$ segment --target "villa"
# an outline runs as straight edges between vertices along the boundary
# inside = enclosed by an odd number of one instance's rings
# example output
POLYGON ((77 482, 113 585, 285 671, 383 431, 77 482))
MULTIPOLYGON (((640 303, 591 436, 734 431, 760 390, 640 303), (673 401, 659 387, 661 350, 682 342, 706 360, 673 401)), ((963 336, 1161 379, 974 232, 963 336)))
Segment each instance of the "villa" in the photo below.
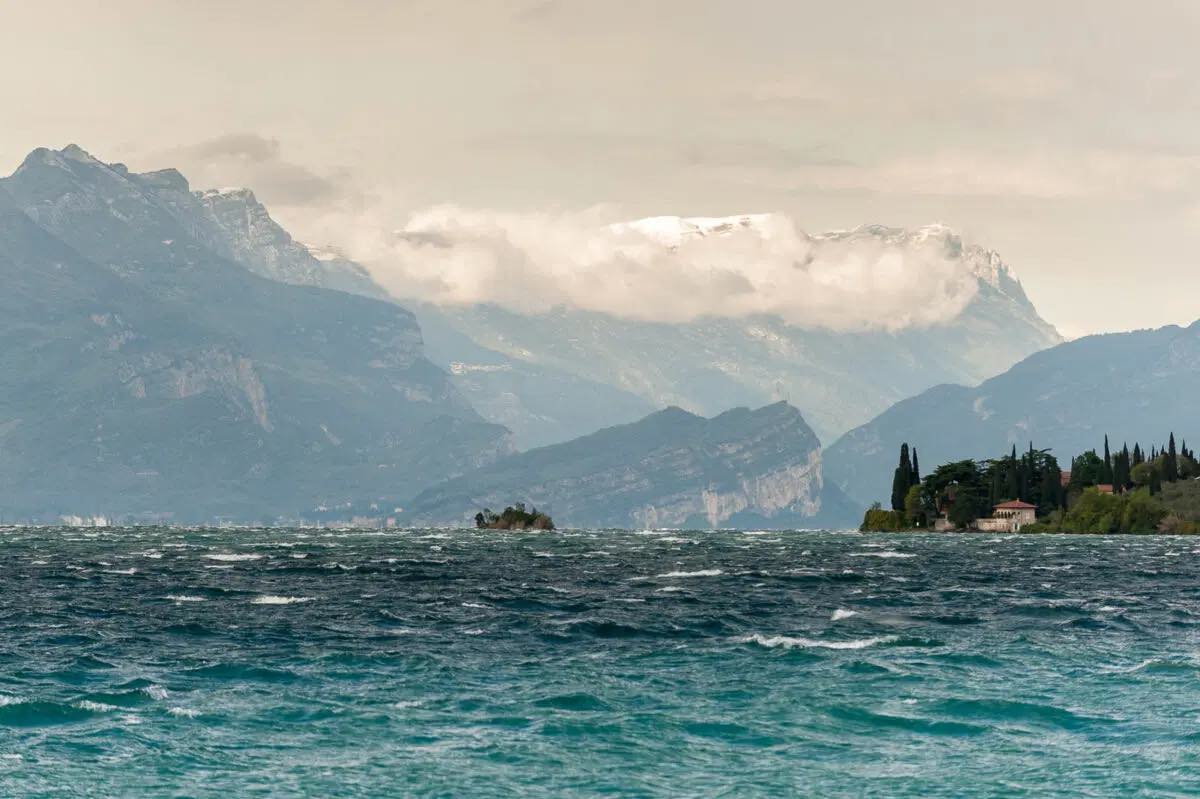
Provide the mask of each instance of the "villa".
MULTIPOLYGON (((1018 500, 1004 502, 994 506, 992 517, 976 519, 974 529, 987 532, 1018 532, 1024 525, 1036 522, 1037 506, 1018 500)), ((939 516, 934 520, 933 529, 937 532, 947 532, 955 530, 956 526, 949 519, 949 504, 940 508, 939 516)))
POLYGON ((976 525, 980 531, 999 532, 1018 532, 1024 525, 1036 522, 1036 516, 1037 506, 1020 500, 1014 500, 995 505, 992 517, 977 519, 976 525))

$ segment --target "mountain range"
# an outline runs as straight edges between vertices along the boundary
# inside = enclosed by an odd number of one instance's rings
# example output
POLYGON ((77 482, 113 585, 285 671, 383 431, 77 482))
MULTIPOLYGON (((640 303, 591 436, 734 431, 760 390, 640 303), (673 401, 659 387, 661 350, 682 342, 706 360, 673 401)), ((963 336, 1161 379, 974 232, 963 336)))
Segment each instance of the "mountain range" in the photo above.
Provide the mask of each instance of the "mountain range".
POLYGON ((829 520, 842 525, 857 512, 836 490, 824 487, 820 445, 815 435, 796 409, 782 402, 755 410, 738 407, 708 420, 672 406, 634 423, 605 429, 582 438, 521 453, 426 490, 413 500, 405 522, 418 525, 469 524, 474 508, 500 508, 517 497, 552 515, 559 525, 642 529, 658 527, 691 528, 766 526, 771 528, 812 526, 829 520))
MULTIPOLYGON (((196 189, 174 168, 144 173, 100 161, 75 145, 32 152, 0 189, 0 515, 50 521, 63 514, 94 513, 145 521, 271 520, 355 512, 429 521, 459 519, 481 501, 536 500, 567 516, 566 523, 638 525, 802 525, 854 515, 842 488, 857 500, 874 480, 857 461, 872 455, 849 434, 823 456, 820 443, 942 380, 974 382, 1059 339, 994 252, 967 244, 940 225, 909 231, 875 226, 810 238, 851 247, 927 247, 967 271, 978 287, 963 313, 929 328, 840 331, 798 326, 772 316, 652 323, 558 306, 533 314, 487 304, 467 307, 414 302, 409 310, 383 290, 365 268, 331 249, 306 246, 292 238, 248 189, 196 189)), ((690 236, 718 236, 755 223, 755 217, 697 220, 667 217, 632 222, 669 250, 690 236)))
MULTIPOLYGON (((831 330, 818 326, 799 326, 774 315, 701 319, 685 322, 650 322, 566 307, 553 307, 531 314, 492 304, 466 306, 414 304, 436 362, 468 376, 458 382, 471 396, 507 398, 502 408, 476 404, 484 415, 513 429, 522 448, 583 435, 598 426, 556 417, 550 425, 535 419, 539 381, 511 379, 534 369, 555 374, 564 387, 570 380, 578 392, 562 394, 572 408, 589 404, 586 395, 607 386, 612 422, 633 419, 645 408, 675 405, 707 417, 736 405, 758 406, 785 399, 801 410, 822 441, 829 442, 905 398, 941 382, 976 384, 1028 355, 1063 341, 1055 329, 1040 317, 1015 276, 995 252, 967 244, 945 226, 935 225, 911 231, 877 226, 807 237, 814 246, 884 250, 899 254, 931 253, 954 264, 976 283, 975 294, 962 312, 940 323, 896 329, 831 330)), ((730 235, 732 231, 758 233, 759 216, 693 220, 670 217, 636 221, 627 226, 649 234, 668 250, 689 237, 730 235)))

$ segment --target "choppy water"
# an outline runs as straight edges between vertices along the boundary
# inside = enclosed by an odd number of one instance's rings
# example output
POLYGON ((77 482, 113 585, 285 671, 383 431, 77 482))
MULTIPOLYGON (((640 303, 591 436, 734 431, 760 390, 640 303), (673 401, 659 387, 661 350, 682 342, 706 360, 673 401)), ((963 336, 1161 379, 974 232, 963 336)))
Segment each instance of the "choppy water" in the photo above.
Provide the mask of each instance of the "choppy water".
POLYGON ((1200 794, 1199 542, 1182 538, 876 536, 824 533, 559 533, 76 530, 0 530, 0 795, 5 796, 773 796, 1192 796, 1200 794))

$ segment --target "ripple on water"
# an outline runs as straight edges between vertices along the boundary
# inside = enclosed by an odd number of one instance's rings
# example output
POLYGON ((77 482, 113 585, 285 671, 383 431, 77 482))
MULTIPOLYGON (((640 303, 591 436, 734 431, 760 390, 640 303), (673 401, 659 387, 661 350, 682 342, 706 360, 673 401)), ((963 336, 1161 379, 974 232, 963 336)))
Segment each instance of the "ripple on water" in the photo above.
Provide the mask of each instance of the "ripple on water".
POLYGON ((0 550, 0 729, 6 730, 0 796, 60 795, 62 785, 105 796, 171 795, 428 796, 790 796, 946 797, 1000 795, 1196 795, 1194 709, 1200 706, 1200 663, 1191 637, 1200 616, 1194 573, 1177 540, 781 533, 674 532, 651 535, 588 531, 515 537, 452 531, 142 530, 84 536, 53 530, 13 532, 0 550))

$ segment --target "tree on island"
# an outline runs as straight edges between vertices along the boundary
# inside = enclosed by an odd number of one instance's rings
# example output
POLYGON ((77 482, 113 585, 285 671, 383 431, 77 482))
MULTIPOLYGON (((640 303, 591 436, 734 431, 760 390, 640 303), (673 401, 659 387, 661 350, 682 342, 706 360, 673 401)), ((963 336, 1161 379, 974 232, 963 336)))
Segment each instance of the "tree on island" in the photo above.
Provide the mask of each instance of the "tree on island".
POLYGON ((506 508, 502 513, 498 514, 487 508, 475 515, 476 528, 484 529, 523 530, 554 530, 555 526, 551 518, 547 515, 538 511, 536 507, 527 511, 525 504, 520 502, 506 508))

